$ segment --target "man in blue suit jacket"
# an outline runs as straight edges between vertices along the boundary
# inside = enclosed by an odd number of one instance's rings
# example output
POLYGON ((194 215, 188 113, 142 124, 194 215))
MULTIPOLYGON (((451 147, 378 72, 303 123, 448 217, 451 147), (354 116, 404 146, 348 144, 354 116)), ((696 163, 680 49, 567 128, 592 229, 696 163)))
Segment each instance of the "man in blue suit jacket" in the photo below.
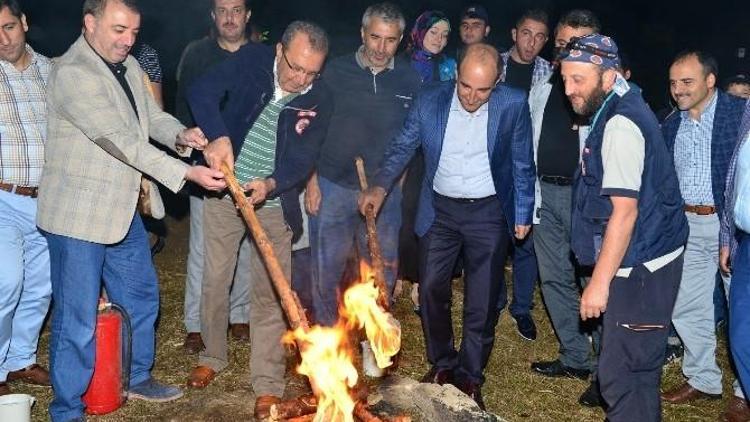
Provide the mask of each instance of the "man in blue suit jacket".
MULTIPOLYGON (((721 371, 716 362, 716 340, 714 320, 714 290, 720 252, 719 243, 719 217, 724 209, 724 184, 733 150, 737 142, 744 100, 728 95, 716 88, 717 65, 715 59, 702 51, 687 51, 677 55, 670 68, 670 89, 680 111, 672 114, 663 122, 662 129, 669 151, 673 156, 690 230, 679 291, 672 315, 672 322, 685 347, 682 369, 688 381, 672 390, 666 392, 661 396, 667 402, 681 404, 704 398, 719 398, 722 392, 721 371)), ((725 290, 729 291, 729 275, 723 274, 725 290)), ((740 386, 735 382, 735 395, 742 397, 740 386)))
POLYGON ((425 169, 415 227, 416 234, 420 237, 420 304, 428 358, 433 367, 422 381, 440 383, 453 382, 484 408, 480 389, 484 380, 483 373, 494 342, 494 330, 499 314, 497 300, 504 295, 503 271, 510 235, 522 239, 528 234, 532 221, 535 175, 532 152, 530 116, 525 94, 519 90, 497 85, 501 63, 497 50, 485 44, 477 44, 467 48, 460 65, 456 82, 446 82, 427 88, 420 93, 401 130, 391 142, 372 187, 360 197, 360 211, 372 206, 378 211, 386 195, 420 145, 424 153, 425 169), (463 339, 460 351, 455 350, 450 308, 452 270, 459 253, 463 253, 465 289, 463 339))

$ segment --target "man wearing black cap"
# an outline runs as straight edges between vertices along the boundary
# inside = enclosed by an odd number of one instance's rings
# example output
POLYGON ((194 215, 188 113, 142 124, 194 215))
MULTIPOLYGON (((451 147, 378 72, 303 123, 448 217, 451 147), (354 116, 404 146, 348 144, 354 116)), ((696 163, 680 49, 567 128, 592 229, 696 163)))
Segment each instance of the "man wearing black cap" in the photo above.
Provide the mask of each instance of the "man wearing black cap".
POLYGON ((460 20, 459 31, 462 44, 457 53, 457 57, 460 58, 464 49, 470 45, 485 41, 490 32, 491 28, 489 24, 489 16, 486 9, 482 5, 475 4, 469 6, 462 11, 460 20))
POLYGON ((608 405, 607 418, 610 422, 629 421, 657 421, 661 419, 661 401, 659 395, 661 368, 671 314, 678 290, 688 232, 677 176, 657 121, 637 89, 632 89, 617 71, 619 64, 616 43, 610 38, 595 33, 582 38, 571 46, 560 65, 567 95, 576 114, 592 117, 590 128, 574 183, 572 226, 572 248, 580 264, 594 267, 593 274, 581 297, 580 315, 583 320, 603 316, 602 345, 598 371, 601 393, 608 405))

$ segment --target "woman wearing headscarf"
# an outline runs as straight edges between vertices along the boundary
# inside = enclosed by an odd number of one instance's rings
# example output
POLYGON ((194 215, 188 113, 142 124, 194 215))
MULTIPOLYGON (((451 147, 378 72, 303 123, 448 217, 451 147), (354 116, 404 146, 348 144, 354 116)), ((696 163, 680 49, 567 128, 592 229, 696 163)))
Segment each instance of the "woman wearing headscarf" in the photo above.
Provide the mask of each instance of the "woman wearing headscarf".
MULTIPOLYGON (((439 11, 426 11, 418 17, 412 29, 406 51, 410 58, 412 66, 419 74, 423 84, 450 80, 455 79, 456 69, 456 61, 443 53, 448 41, 450 33, 450 24, 446 15, 439 11)), ((417 281, 419 280, 418 267, 418 240, 415 233, 414 228, 418 198, 424 172, 424 164, 422 154, 418 151, 408 168, 403 187, 402 212, 402 225, 400 233, 399 258, 399 278, 409 280, 414 283, 411 293, 411 298, 414 304, 415 312, 419 313, 417 281)))
POLYGON ((418 17, 412 29, 406 51, 410 56, 412 66, 420 75, 423 83, 451 80, 455 78, 456 68, 456 61, 443 53, 448 41, 451 30, 449 20, 443 12, 437 11, 426 11, 418 17))

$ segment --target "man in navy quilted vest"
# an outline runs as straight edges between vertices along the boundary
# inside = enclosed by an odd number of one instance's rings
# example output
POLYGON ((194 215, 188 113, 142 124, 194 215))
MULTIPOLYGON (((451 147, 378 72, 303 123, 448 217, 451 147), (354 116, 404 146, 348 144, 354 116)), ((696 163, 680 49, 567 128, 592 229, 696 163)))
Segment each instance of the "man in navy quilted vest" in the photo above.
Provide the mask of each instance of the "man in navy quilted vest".
POLYGON ((607 420, 612 421, 657 421, 661 419, 661 403, 659 393, 661 369, 671 316, 682 272, 684 246, 689 235, 676 173, 656 118, 644 101, 639 90, 629 85, 617 70, 619 63, 617 46, 611 38, 598 34, 591 34, 569 43, 560 66, 566 93, 576 114, 590 117, 590 131, 574 181, 572 227, 572 248, 580 264, 594 267, 592 278, 582 294, 580 312, 582 320, 603 317, 603 330, 599 372, 601 394, 607 403, 607 420))

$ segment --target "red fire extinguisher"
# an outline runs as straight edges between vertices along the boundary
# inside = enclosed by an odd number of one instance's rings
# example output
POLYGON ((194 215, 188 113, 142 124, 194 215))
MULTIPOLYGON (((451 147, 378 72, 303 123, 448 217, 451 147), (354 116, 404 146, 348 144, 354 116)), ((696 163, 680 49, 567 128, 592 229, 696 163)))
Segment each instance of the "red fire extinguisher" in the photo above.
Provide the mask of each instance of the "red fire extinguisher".
POLYGON ((95 346, 96 350, 94 372, 88 388, 82 398, 83 402, 86 407, 86 413, 94 415, 103 415, 114 411, 121 407, 126 399, 129 382, 131 351, 131 339, 130 322, 127 314, 123 308, 113 303, 106 303, 100 299, 95 335, 95 346))

